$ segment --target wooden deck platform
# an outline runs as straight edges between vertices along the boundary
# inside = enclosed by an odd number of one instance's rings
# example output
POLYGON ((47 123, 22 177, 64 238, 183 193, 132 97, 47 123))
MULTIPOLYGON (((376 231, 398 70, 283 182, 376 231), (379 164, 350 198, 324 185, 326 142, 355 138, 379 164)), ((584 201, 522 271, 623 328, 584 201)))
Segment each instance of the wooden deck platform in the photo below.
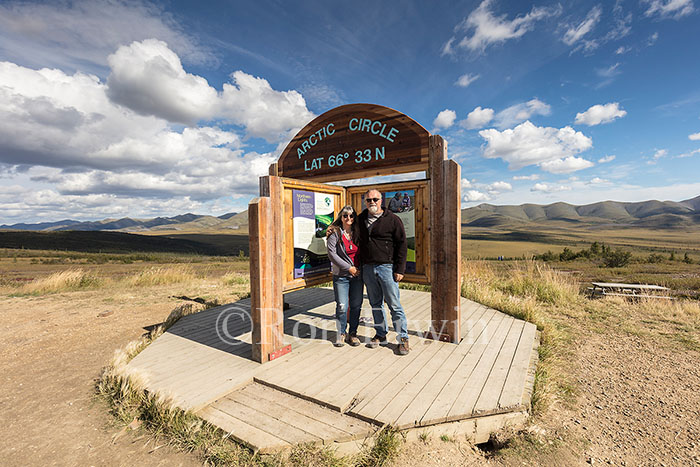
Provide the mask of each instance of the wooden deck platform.
MULTIPOLYGON (((294 351, 278 359, 261 365, 251 360, 249 299, 211 309, 183 318, 130 362, 127 369, 142 378, 149 390, 170 396, 178 407, 192 411, 230 433, 237 440, 263 452, 281 449, 300 442, 315 442, 355 448, 380 427, 389 424, 404 430, 428 429, 440 433, 466 434, 475 442, 487 441, 489 433, 506 424, 522 423, 527 416, 537 357, 538 337, 535 326, 466 299, 462 300, 462 342, 454 344, 424 339, 420 335, 430 324, 430 293, 402 290, 401 299, 407 315, 411 337, 411 352, 406 356, 395 355, 395 334, 390 332, 388 346, 371 349, 364 346, 335 348, 334 294, 331 289, 313 288, 285 294, 285 301, 291 305, 285 313, 285 336, 294 351)), ((371 323, 371 311, 365 299, 363 314, 370 322, 360 326, 358 336, 366 343, 374 333, 371 323)))

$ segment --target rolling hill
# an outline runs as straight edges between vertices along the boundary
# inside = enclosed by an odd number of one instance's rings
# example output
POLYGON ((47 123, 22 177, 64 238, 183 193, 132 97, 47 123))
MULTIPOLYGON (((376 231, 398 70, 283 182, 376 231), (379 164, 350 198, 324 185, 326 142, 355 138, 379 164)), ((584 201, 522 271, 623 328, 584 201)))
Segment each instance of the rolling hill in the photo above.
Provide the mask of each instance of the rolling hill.
POLYGON ((462 225, 466 227, 516 227, 534 223, 540 224, 555 221, 592 226, 599 225, 632 226, 658 229, 687 227, 700 224, 700 195, 698 197, 680 202, 651 200, 631 203, 608 201, 579 206, 561 202, 545 205, 525 204, 517 206, 498 206, 485 203, 462 210, 462 225))
MULTIPOLYGON (((499 206, 485 203, 462 210, 462 226, 488 228, 518 228, 536 224, 596 226, 636 227, 658 229, 672 229, 700 225, 700 196, 679 202, 650 200, 642 202, 626 202, 606 201, 580 206, 559 202, 547 205, 528 204, 499 206)), ((247 235, 248 213, 244 211, 239 213, 228 213, 217 217, 189 213, 172 217, 159 217, 151 219, 138 219, 128 218, 83 222, 68 220, 33 224, 23 223, 11 225, 1 225, 0 229, 39 231, 107 231, 160 234, 168 232, 196 233, 219 232, 247 235)))

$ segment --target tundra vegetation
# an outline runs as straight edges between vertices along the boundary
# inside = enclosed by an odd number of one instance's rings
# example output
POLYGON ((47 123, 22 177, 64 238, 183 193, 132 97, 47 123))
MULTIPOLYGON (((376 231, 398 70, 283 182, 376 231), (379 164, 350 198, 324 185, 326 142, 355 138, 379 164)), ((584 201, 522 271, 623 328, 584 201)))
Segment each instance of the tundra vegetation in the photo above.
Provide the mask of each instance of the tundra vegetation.
MULTIPOLYGON (((559 243, 537 243, 538 251, 532 252, 533 242, 518 250, 518 241, 508 243, 508 253, 484 256, 484 240, 466 239, 463 260, 462 296, 536 324, 541 334, 540 359, 536 374, 529 427, 521 432, 496 434, 488 449, 472 454, 507 464, 578 459, 587 446, 578 433, 553 426, 563 413, 576 414, 582 391, 574 364, 582 340, 594 335, 607 336, 612 333, 641 337, 673 352, 700 353, 700 274, 698 249, 693 244, 684 251, 678 244, 657 247, 629 242, 625 246, 613 241, 580 242, 565 246, 559 243), (631 302, 620 299, 590 300, 582 293, 590 280, 652 283, 669 287, 674 301, 646 300, 631 302), (469 248, 476 240, 478 248, 469 248)), ((406 462, 431 441, 428 428, 413 445, 405 441, 400 433, 387 428, 358 455, 342 457, 321 446, 296 446, 291 452, 270 456, 253 453, 229 439, 226 434, 192 414, 175 409, 167 400, 145 392, 139 381, 123 376, 124 365, 161 333, 182 316, 216 304, 231 302, 249 295, 248 260, 242 253, 230 256, 208 256, 171 253, 94 253, 42 250, 2 249, 0 253, 0 299, 25 300, 28 307, 37 296, 45 300, 72 300, 87 297, 97 303, 109 303, 127 296, 177 304, 168 319, 119 351, 96 379, 95 392, 122 429, 145 435, 197 455, 204 462, 215 465, 381 465, 406 462), (201 303, 173 301, 173 297, 199 298, 201 303)), ((489 251, 499 250, 501 244, 488 246, 489 251)), ((448 446, 465 440, 450 440, 448 446)))

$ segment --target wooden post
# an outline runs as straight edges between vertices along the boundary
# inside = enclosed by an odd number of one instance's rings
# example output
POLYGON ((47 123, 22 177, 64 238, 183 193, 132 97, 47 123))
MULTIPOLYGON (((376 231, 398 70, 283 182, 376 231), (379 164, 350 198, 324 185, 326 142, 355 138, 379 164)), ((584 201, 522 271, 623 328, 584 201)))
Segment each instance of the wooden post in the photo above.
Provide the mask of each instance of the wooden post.
POLYGON ((252 352, 254 360, 263 363, 290 351, 290 346, 284 346, 282 283, 282 262, 277 260, 277 255, 282 249, 282 184, 278 177, 266 176, 260 178, 260 189, 261 197, 250 202, 249 209, 250 272, 251 280, 251 308, 253 328, 252 333, 252 352))
POLYGON ((433 338, 456 343, 460 340, 461 312, 460 308, 461 268, 461 182, 460 166, 455 162, 447 159, 447 145, 440 135, 431 135, 429 142, 430 186, 430 223, 431 275, 431 331, 425 335, 433 338))

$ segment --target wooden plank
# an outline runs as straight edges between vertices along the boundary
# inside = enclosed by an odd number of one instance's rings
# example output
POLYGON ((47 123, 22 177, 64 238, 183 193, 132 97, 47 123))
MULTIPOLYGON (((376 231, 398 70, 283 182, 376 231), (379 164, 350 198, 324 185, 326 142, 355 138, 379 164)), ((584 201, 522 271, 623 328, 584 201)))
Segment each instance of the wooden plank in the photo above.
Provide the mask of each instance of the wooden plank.
POLYGON ((266 402, 280 404, 287 409, 297 414, 307 416, 340 432, 340 436, 334 440, 339 441, 354 439, 365 436, 369 431, 374 431, 375 427, 354 417, 342 415, 313 402, 308 401, 268 387, 254 382, 238 391, 245 392, 266 402))
POLYGON ((240 403, 227 398, 223 398, 216 402, 216 408, 221 411, 241 420, 247 420, 254 421, 256 427, 271 434, 272 435, 291 444, 310 442, 316 442, 317 438, 302 430, 278 420, 273 417, 240 403))
POLYGON ((390 402, 396 397, 399 392, 403 391, 411 380, 417 376, 430 359, 431 359, 437 354, 439 350, 445 346, 445 343, 428 340, 424 340, 419 343, 427 348, 392 378, 386 384, 379 393, 375 394, 372 400, 368 400, 357 412, 367 419, 377 420, 384 423, 388 423, 394 420, 382 419, 378 416, 390 402))
POLYGON ((447 415, 446 421, 458 420, 472 415, 472 411, 475 403, 488 377, 500 350, 512 326, 516 320, 510 317, 504 319, 503 323, 491 338, 485 350, 481 355, 479 361, 470 373, 469 377, 456 397, 447 415))
POLYGON ((324 387, 320 385, 318 389, 309 393, 312 398, 316 400, 323 401, 324 405, 340 412, 345 412, 357 394, 367 383, 367 374, 383 361, 388 364, 392 357, 376 349, 362 349, 361 357, 357 360, 353 359, 356 364, 354 368, 324 387))
MULTIPOLYGON (((439 367, 430 380, 416 396, 409 407, 402 413, 398 416, 394 422, 395 426, 402 428, 419 425, 423 419, 426 413, 457 369, 464 358, 471 350, 476 340, 475 338, 471 343, 465 340, 460 343, 450 357, 441 362, 439 367)), ((496 315, 497 311, 484 308, 477 310, 479 316, 475 326, 475 334, 478 333, 476 337, 486 328, 488 324, 496 315)), ((450 408, 447 405, 445 412, 450 408)))
POLYGON ((444 287, 445 295, 443 303, 445 310, 443 317, 449 325, 447 332, 452 342, 459 342, 461 321, 460 315, 461 311, 461 198, 461 173, 460 166, 453 160, 445 160, 443 164, 443 203, 444 215, 443 240, 445 255, 445 262, 440 265, 443 272, 444 287))
POLYGON ((467 381, 483 353, 488 348, 489 342, 483 342, 483 336, 489 337, 496 333, 505 324, 509 326, 509 318, 502 313, 496 312, 491 320, 487 323, 478 337, 479 338, 470 343, 465 338, 459 346, 469 346, 469 351, 460 362, 421 419, 421 424, 425 425, 435 423, 444 422, 456 398, 467 381))
POLYGON ((290 443, 283 440, 240 419, 223 412, 214 407, 208 407, 197 415, 230 434, 231 438, 247 446, 255 451, 268 452, 291 447, 290 443))
POLYGON ((525 321, 516 320, 513 324, 501 348, 490 372, 472 409, 472 413, 477 414, 481 414, 498 410, 498 401, 504 388, 509 371, 512 365, 513 359, 525 325, 525 321))
MULTIPOLYGON (((381 393, 392 384, 392 380, 414 361, 420 357, 423 352, 429 350, 438 348, 430 345, 434 343, 428 340, 419 339, 415 342, 409 354, 405 356, 385 359, 373 368, 368 374, 366 379, 366 383, 358 393, 348 412, 356 415, 366 420, 376 421, 375 419, 363 417, 362 410, 369 404, 381 393)), ((386 349, 375 349, 375 351, 380 350, 386 351, 386 349)))
MULTIPOLYGON (((235 391, 223 398, 232 401, 241 404, 255 411, 280 422, 280 424, 285 424, 307 434, 315 442, 323 442, 324 436, 332 438, 339 436, 343 437, 348 434, 317 421, 303 414, 299 414, 292 411, 278 401, 262 401, 256 395, 240 391, 235 391)), ((217 401, 214 405, 217 406, 221 401, 217 401)), ((295 396, 287 396, 291 398, 295 396)))
POLYGON ((498 407, 502 409, 507 409, 520 406, 525 389, 525 385, 533 347, 535 342, 537 329, 535 325, 531 323, 526 323, 522 333, 504 386, 498 401, 498 407))
MULTIPOLYGON (((450 355, 459 348, 449 343, 433 342, 433 345, 437 345, 439 349, 429 360, 425 362, 413 376, 401 386, 396 394, 381 410, 377 415, 377 419, 393 425, 401 414, 412 408, 414 412, 420 412, 420 416, 424 413, 425 407, 412 407, 412 403, 417 396, 424 390, 426 385, 434 378, 436 372, 450 355)), ((396 379, 391 383, 396 385, 396 379)))

